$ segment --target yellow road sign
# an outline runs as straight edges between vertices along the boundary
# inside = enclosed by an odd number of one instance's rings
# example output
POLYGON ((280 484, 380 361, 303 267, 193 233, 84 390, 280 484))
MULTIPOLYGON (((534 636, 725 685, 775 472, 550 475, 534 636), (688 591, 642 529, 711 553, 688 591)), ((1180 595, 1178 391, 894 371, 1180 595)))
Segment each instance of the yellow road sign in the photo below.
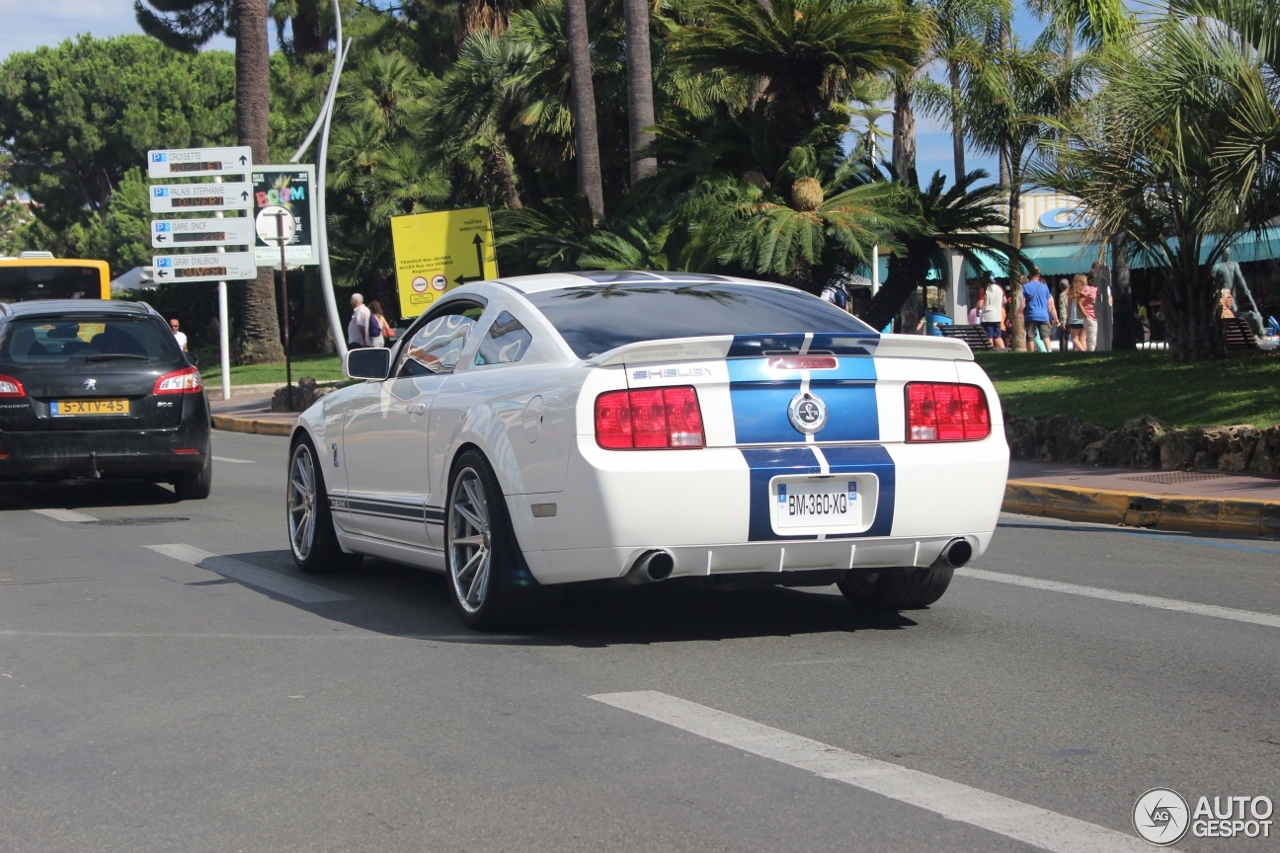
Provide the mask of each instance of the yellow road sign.
POLYGON ((402 317, 416 317, 449 290, 463 283, 498 277, 498 271, 494 252, 490 214, 487 207, 423 213, 392 217, 391 226, 401 313, 402 317))

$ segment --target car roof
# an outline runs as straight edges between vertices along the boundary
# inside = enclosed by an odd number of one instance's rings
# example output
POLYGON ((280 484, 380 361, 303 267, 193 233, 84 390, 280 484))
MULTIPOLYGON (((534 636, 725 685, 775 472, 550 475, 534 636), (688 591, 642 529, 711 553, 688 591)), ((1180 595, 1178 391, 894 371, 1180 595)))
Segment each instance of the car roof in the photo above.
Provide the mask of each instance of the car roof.
POLYGON ((144 316, 157 313, 146 303, 140 303, 112 300, 76 299, 61 299, 59 300, 34 300, 0 305, 0 316, 17 317, 36 315, 79 314, 90 314, 129 316, 144 316))
POLYGON ((619 271, 589 271, 583 271, 541 274, 500 278, 495 280, 524 294, 591 285, 626 284, 679 287, 700 284, 717 284, 730 283, 768 287, 778 287, 772 283, 708 273, 627 270, 619 271))

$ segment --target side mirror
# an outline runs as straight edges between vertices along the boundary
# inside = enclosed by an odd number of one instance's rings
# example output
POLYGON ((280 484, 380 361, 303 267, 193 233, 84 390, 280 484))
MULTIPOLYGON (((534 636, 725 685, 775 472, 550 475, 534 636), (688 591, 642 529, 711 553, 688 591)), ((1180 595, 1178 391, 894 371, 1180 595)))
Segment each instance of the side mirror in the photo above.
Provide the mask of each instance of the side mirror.
POLYGON ((190 353, 184 353, 187 362, 192 366, 198 366, 199 362, 199 358, 197 354, 188 352, 190 353))
POLYGON ((365 379, 381 381, 387 379, 390 368, 391 349, 379 348, 361 348, 349 350, 344 361, 344 374, 353 379, 365 379))

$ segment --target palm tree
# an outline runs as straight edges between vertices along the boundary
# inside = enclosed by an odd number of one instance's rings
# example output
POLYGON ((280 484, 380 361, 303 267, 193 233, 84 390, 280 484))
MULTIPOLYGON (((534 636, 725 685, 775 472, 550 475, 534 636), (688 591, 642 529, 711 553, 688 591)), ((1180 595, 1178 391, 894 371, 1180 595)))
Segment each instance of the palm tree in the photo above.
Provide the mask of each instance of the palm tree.
MULTIPOLYGON (((1020 49, 1015 43, 1008 49, 997 52, 982 64, 970 70, 966 88, 966 116, 968 133, 980 150, 999 155, 1008 172, 1008 245, 1015 250, 1021 249, 1021 235, 1018 218, 1022 188, 1030 167, 1044 155, 1040 143, 1053 137, 1061 126, 1056 122, 1079 97, 1084 85, 1081 69, 1075 64, 1064 69, 1057 57, 1044 51, 1020 49)), ((1011 259, 1008 269, 1008 281, 1015 300, 1013 349, 1024 349, 1021 297, 1021 272, 1011 259)))
POLYGON ((648 0, 623 0, 626 38, 625 56, 627 73, 628 117, 630 136, 631 184, 637 183, 654 171, 657 165, 656 158, 639 154, 654 140, 654 134, 648 130, 655 122, 653 69, 650 48, 650 17, 648 0))
MULTIPOLYGON (((1079 196, 1095 223, 1092 230, 1097 237, 1123 232, 1132 249, 1158 268, 1173 360, 1188 361, 1221 356, 1225 348, 1216 316, 1216 289, 1207 272, 1240 235, 1259 228, 1276 214, 1276 155, 1270 151, 1250 151, 1269 122, 1255 123, 1259 112, 1274 111, 1274 91, 1253 50, 1241 46, 1238 34, 1226 28, 1203 27, 1173 15, 1153 25, 1141 40, 1141 51, 1115 55, 1105 69, 1106 85, 1068 143, 1061 145, 1056 168, 1042 176, 1059 189, 1079 196)), ((1268 42, 1276 31, 1272 29, 1263 38, 1268 42)))
MULTIPOLYGON (((250 146, 255 163, 269 164, 268 145, 269 90, 268 0, 166 0, 150 3, 168 15, 158 15, 139 0, 134 1, 135 16, 143 31, 174 48, 193 52, 219 32, 234 34, 236 41, 236 119, 239 144, 250 146)), ((274 275, 270 267, 264 267, 247 286, 241 303, 240 332, 236 345, 238 362, 248 364, 283 361, 284 357, 276 306, 274 275)))
POLYGON ((976 170, 963 176, 947 191, 945 176, 936 171, 926 189, 919 189, 916 175, 913 169, 905 177, 907 210, 913 215, 905 228, 894 229, 891 236, 900 248, 891 257, 888 281, 873 299, 863 319, 876 328, 881 328, 893 319, 916 288, 925 286, 931 276, 941 283, 947 283, 950 273, 946 249, 958 252, 973 269, 983 269, 982 258, 1004 257, 1010 264, 1026 262, 1019 250, 1011 247, 1000 235, 999 230, 1009 226, 1003 203, 1004 188, 996 183, 974 188, 973 184, 989 177, 985 171, 976 170))
POLYGON ((672 34, 673 57, 699 73, 726 71, 764 84, 761 102, 772 115, 778 128, 777 148, 783 158, 817 126, 821 115, 842 102, 850 85, 893 71, 909 71, 911 60, 924 46, 927 29, 925 19, 914 10, 868 0, 777 0, 767 3, 709 0, 702 9, 705 17, 672 34))
POLYGON ((592 214, 598 218, 604 216, 604 200, 596 106, 592 76, 591 51, 585 0, 565 0, 565 10, 573 109, 575 149, 578 173, 578 191, 587 198, 592 214))

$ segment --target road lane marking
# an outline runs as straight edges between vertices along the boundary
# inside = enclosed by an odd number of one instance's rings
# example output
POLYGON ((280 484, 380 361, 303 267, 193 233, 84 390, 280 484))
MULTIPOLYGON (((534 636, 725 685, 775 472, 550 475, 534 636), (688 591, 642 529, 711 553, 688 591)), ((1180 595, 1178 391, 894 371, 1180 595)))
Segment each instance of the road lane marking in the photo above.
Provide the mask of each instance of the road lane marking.
POLYGON ((50 518, 57 521, 78 523, 98 521, 98 519, 92 516, 72 510, 58 509, 32 509, 31 512, 50 518))
POLYGON ((223 457, 214 455, 212 458, 214 461, 241 464, 256 464, 256 460, 251 460, 223 457))
POLYGON ((92 632, 50 631, 27 631, 0 629, 0 638, 108 639, 180 639, 205 640, 304 641, 309 642, 319 640, 389 640, 412 639, 434 639, 433 637, 410 635, 354 634, 312 634, 308 635, 274 634, 201 633, 195 632, 92 632))
POLYGON ((1206 616, 1272 627, 1280 627, 1280 615, 1257 612, 1112 590, 995 572, 966 567, 954 571, 957 576, 1111 601, 1138 605, 1152 608, 1206 616))
POLYGON ((912 769, 864 756, 656 691, 641 691, 593 695, 589 698, 723 744, 889 798, 1047 850, 1065 853, 1099 853, 1103 851, 1148 851, 1152 848, 1140 838, 912 769))
POLYGON ((158 553, 214 572, 225 577, 308 604, 325 602, 355 600, 350 596, 230 558, 216 555, 185 544, 151 544, 145 547, 158 553))

